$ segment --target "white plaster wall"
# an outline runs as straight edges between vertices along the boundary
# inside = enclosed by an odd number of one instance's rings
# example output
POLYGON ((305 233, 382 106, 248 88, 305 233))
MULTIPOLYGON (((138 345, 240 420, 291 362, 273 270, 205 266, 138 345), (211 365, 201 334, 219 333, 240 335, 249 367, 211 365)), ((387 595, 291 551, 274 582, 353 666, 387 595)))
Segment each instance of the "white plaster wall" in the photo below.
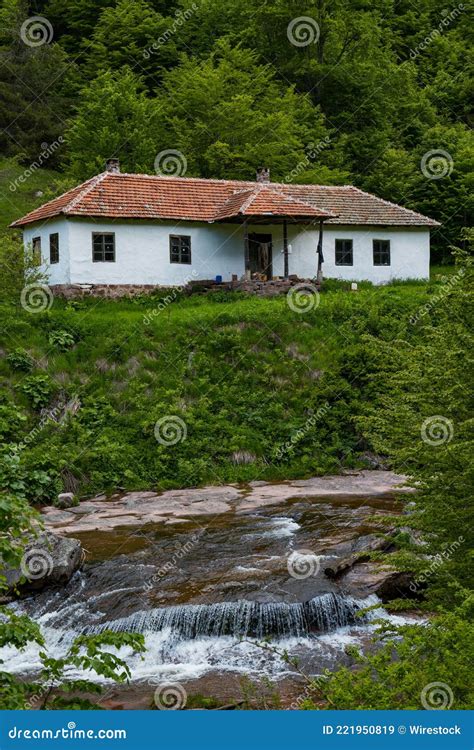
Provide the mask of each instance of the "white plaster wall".
POLYGON ((126 284, 145 284, 180 285, 191 279, 211 279, 220 274, 224 280, 229 280, 234 273, 240 277, 244 272, 244 261, 243 238, 241 227, 237 225, 214 225, 184 222, 178 224, 168 223, 118 223, 104 221, 90 222, 74 220, 70 222, 71 283, 126 284), (92 262, 92 232, 115 232, 115 262, 92 262), (189 235, 191 239, 191 265, 170 263, 169 234, 189 235))
MULTIPOLYGON (((428 230, 423 228, 367 227, 328 225, 323 228, 323 253, 324 257, 323 272, 324 277, 358 281, 367 280, 377 284, 386 283, 392 279, 429 278, 430 246, 430 235, 428 230), (335 266, 335 239, 353 239, 353 266, 335 266), (391 246, 391 266, 373 266, 373 239, 389 239, 391 246)), ((289 273, 305 278, 315 277, 317 270, 317 247, 319 236, 319 227, 311 227, 293 226, 289 224, 288 228, 289 258, 289 273)), ((273 274, 282 276, 284 271, 283 246, 283 231, 281 225, 266 226, 250 226, 249 231, 271 233, 273 240, 273 274)))
MULTIPOLYGON (((145 284, 180 285, 192 279, 211 279, 220 274, 225 282, 235 274, 240 278, 244 272, 244 243, 243 226, 234 224, 210 224, 193 222, 123 223, 62 218, 52 220, 37 228, 26 228, 24 235, 26 244, 36 236, 42 237, 42 253, 50 283, 145 284), (92 263, 92 232, 115 232, 116 262, 92 263), (192 264, 188 265, 169 263, 169 234, 191 235, 192 264), (58 264, 49 265, 49 236, 51 232, 59 232, 60 260, 58 264)), ((429 278, 429 231, 423 228, 388 228, 327 225, 324 229, 323 242, 324 263, 323 275, 328 278, 384 283, 396 278, 429 278), (353 239, 353 266, 335 266, 335 239, 353 239), (391 243, 391 266, 373 266, 373 239, 389 239, 391 243)), ((318 227, 292 226, 288 225, 289 256, 289 272, 304 278, 314 278, 317 268, 318 227)), ((273 274, 283 276, 283 225, 251 225, 248 232, 271 233, 273 240, 273 274)))
POLYGON ((70 270, 69 237, 70 222, 63 218, 57 218, 40 225, 27 226, 24 231, 23 238, 25 248, 32 243, 33 238, 37 237, 41 237, 41 246, 42 262, 41 269, 46 275, 50 284, 66 284, 70 283, 70 270), (50 256, 49 235, 57 232, 59 235, 59 262, 55 264, 50 264, 49 261, 50 256))
POLYGON ((323 272, 326 277, 350 280, 369 280, 376 284, 384 283, 394 279, 428 279, 430 266, 430 233, 426 228, 420 227, 409 228, 405 227, 357 227, 329 225, 324 229, 323 249, 324 259, 323 272), (335 266, 335 239, 353 239, 353 266, 335 266), (373 266, 373 243, 374 239, 390 239, 391 266, 373 266))

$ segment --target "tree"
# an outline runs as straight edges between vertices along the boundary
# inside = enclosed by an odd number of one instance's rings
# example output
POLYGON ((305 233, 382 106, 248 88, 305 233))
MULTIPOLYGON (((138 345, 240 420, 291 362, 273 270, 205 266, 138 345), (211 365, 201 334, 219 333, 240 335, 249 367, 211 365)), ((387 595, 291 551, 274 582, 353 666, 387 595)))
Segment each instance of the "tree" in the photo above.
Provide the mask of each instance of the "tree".
POLYGON ((137 74, 143 77, 149 88, 159 83, 164 70, 177 63, 177 54, 172 29, 174 20, 164 17, 143 0, 120 0, 115 6, 104 9, 94 31, 84 67, 90 78, 95 77, 98 72, 106 70, 117 70, 126 65, 130 66, 137 74))
MULTIPOLYGON (((34 161, 45 148, 57 141, 64 132, 66 113, 70 105, 71 85, 74 70, 61 47, 51 42, 51 30, 46 24, 38 23, 35 32, 32 24, 28 25, 28 7, 25 0, 3 0, 0 6, 0 150, 5 154, 19 155, 25 162, 34 161), (44 39, 44 43, 37 45, 27 43, 30 38, 34 40, 44 39), (38 37, 30 36, 38 33, 38 37), (22 28, 24 21, 27 26, 22 28)), ((61 148, 51 150, 48 162, 49 168, 58 162, 61 148)))
MULTIPOLYGON (((468 587, 472 582, 472 559, 474 518, 472 506, 469 502, 474 486, 474 471, 471 459, 474 442, 474 425, 472 417, 471 374, 473 344, 472 325, 474 319, 473 258, 466 253, 457 252, 457 272, 444 278, 444 286, 427 300, 412 317, 404 337, 399 336, 397 344, 368 340, 370 351, 378 354, 374 384, 379 386, 372 406, 362 424, 376 449, 392 457, 395 468, 409 474, 417 485, 416 511, 409 521, 426 533, 425 554, 441 554, 447 550, 449 554, 431 584, 431 588, 438 591, 438 600, 446 606, 459 587, 468 587)), ((432 562, 427 558, 426 567, 432 562)))
POLYGON ((81 91, 77 113, 66 135, 69 147, 70 172, 77 179, 86 179, 95 174, 103 171, 105 160, 112 156, 119 156, 124 171, 137 172, 151 172, 156 153, 159 149, 156 135, 157 110, 146 96, 142 79, 125 66, 119 71, 113 73, 108 71, 102 73, 81 91))
POLYGON ((306 151, 329 135, 320 112, 303 96, 296 93, 293 87, 284 86, 275 79, 273 70, 270 66, 258 64, 257 54, 238 46, 233 48, 227 40, 221 40, 210 56, 201 61, 185 55, 179 66, 165 75, 162 88, 157 92, 162 110, 164 127, 164 147, 180 150, 187 159, 189 173, 207 177, 253 179, 257 165, 271 165, 273 179, 283 179, 301 163, 309 163, 306 151))

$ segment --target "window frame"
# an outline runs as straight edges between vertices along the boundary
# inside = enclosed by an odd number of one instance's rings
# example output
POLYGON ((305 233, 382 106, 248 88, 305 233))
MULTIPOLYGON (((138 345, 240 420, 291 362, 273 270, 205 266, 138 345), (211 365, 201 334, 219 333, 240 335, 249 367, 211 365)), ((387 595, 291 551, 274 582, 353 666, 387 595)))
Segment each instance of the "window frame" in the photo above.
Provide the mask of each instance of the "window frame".
POLYGON ((353 239, 349 238, 335 238, 335 266, 342 266, 351 267, 354 265, 353 258, 353 239), (338 250, 338 243, 344 243, 342 244, 350 243, 350 250, 342 249, 338 250), (343 262, 342 260, 338 260, 338 252, 341 253, 343 258, 350 254, 350 262, 343 262))
POLYGON ((99 263, 103 262, 108 263, 116 262, 116 249, 115 232, 101 231, 103 232, 92 232, 92 263, 99 263), (105 257, 106 252, 105 243, 104 239, 101 244, 102 248, 101 246, 102 258, 95 258, 95 238, 100 237, 105 238, 106 236, 113 237, 113 259, 105 257))
POLYGON ((373 239, 373 265, 379 267, 387 267, 391 266, 391 243, 390 239, 373 239), (382 243, 386 245, 386 250, 379 249, 381 248, 376 249, 376 243, 382 243), (386 253, 389 262, 381 262, 381 258, 384 253, 386 253), (379 259, 376 262, 376 257, 379 259))
POLYGON ((177 264, 192 265, 191 235, 181 235, 169 234, 169 250, 170 264, 177 264), (189 253, 189 260, 183 260, 183 251, 182 240, 186 240, 188 242, 188 246, 184 248, 186 250, 186 254, 189 253), (173 244, 176 245, 176 241, 178 241, 178 259, 172 259, 174 254, 176 257, 176 252, 173 251, 173 244))
POLYGON ((59 263, 59 232, 49 233, 49 261, 51 265, 59 263), (52 239, 55 238, 55 241, 52 239))
POLYGON ((41 236, 32 237, 32 258, 34 266, 40 266, 42 263, 42 240, 41 236))

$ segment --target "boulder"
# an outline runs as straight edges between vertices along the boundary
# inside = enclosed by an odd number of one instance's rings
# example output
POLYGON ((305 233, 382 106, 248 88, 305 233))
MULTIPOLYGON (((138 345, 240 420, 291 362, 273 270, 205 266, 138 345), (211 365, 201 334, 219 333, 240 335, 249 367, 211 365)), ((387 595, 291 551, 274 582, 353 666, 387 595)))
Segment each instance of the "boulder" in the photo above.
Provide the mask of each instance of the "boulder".
POLYGON ((369 451, 366 451, 359 455, 360 457, 369 468, 373 470, 387 470, 389 466, 387 459, 373 452, 369 451))
POLYGON ((65 492, 58 495, 57 499, 54 503, 55 507, 62 509, 67 509, 77 505, 78 502, 72 492, 65 492))
POLYGON ((389 564, 389 555, 385 563, 368 562, 362 563, 349 570, 344 577, 343 582, 345 593, 362 598, 375 594, 384 602, 402 597, 417 598, 414 592, 415 574, 398 570, 389 564))
POLYGON ((25 549, 21 561, 20 568, 4 568, 3 573, 6 577, 9 591, 15 590, 28 592, 42 589, 48 586, 66 583, 81 566, 84 559, 84 551, 79 540, 67 537, 62 537, 50 532, 43 532, 29 543, 25 549))
POLYGON ((325 575, 330 578, 337 578, 346 573, 355 565, 368 561, 370 558, 370 553, 376 551, 389 551, 393 546, 392 538, 384 536, 379 536, 372 534, 361 537, 359 537, 351 544, 352 553, 333 562, 327 564, 323 569, 325 575))

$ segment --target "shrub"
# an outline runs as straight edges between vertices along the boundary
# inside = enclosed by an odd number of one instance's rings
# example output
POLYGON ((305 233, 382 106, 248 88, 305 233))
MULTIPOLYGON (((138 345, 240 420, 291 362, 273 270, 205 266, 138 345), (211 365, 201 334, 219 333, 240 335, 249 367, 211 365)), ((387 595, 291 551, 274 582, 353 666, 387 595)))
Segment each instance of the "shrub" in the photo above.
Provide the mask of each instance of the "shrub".
POLYGON ((24 349, 18 348, 8 354, 6 358, 11 367, 14 369, 25 372, 29 372, 33 369, 34 365, 34 361, 30 355, 24 349))

